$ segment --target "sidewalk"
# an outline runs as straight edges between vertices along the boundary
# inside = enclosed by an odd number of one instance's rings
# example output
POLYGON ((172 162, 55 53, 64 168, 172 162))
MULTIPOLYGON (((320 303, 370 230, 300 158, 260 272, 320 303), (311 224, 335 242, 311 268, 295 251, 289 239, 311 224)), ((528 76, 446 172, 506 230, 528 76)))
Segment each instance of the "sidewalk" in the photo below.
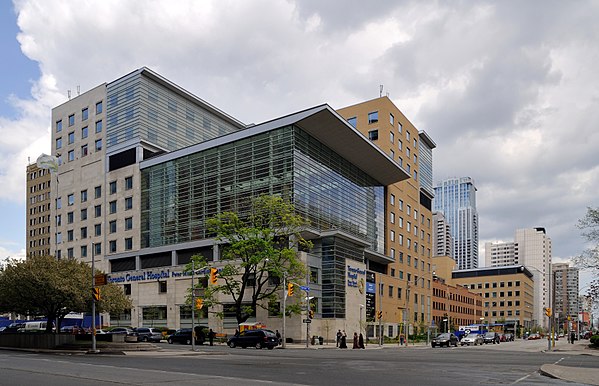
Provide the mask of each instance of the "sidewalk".
MULTIPOLYGON (((577 383, 582 383, 592 385, 599 385, 599 368, 589 368, 565 366, 554 364, 546 364, 541 367, 540 372, 545 375, 550 377, 577 383)), ((589 340, 576 341, 573 345, 564 340, 556 344, 556 348, 547 353, 565 355, 586 355, 599 356, 599 350, 588 348, 589 340)))

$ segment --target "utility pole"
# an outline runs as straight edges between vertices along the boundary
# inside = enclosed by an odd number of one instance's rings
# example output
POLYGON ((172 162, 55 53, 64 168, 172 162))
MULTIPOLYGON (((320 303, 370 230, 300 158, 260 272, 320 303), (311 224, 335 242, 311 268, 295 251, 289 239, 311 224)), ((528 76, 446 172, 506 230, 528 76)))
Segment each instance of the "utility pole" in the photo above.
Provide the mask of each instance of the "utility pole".
POLYGON ((310 347, 309 346, 309 341, 310 321, 311 321, 309 317, 310 313, 310 307, 309 286, 309 274, 310 276, 309 269, 306 275, 306 305, 307 309, 306 320, 307 321, 306 326, 306 348, 310 347))
POLYGON ((384 285, 382 281, 379 285, 380 288, 379 293, 379 312, 381 313, 381 317, 379 317, 379 345, 381 346, 383 345, 382 326, 382 298, 384 290, 384 285))
POLYGON ((195 278, 195 262, 193 259, 193 255, 192 257, 192 275, 191 282, 192 296, 191 305, 192 327, 192 334, 191 332, 192 340, 192 351, 196 351, 195 342, 195 290, 194 286, 195 278))
MULTIPOLYGON (((96 301, 92 293, 92 349, 92 353, 97 353, 96 330, 96 301)), ((95 243, 92 242, 92 249, 91 254, 92 258, 91 265, 91 276, 92 292, 95 287, 95 243)))

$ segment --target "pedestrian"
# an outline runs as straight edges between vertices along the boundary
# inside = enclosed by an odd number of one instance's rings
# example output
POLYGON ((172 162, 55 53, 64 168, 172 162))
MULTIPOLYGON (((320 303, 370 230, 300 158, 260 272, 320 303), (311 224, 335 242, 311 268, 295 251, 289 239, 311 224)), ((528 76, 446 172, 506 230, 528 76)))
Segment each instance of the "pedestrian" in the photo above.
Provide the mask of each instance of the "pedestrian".
POLYGON ((353 344, 352 349, 357 349, 359 348, 358 343, 358 336, 356 332, 354 332, 353 340, 353 344))
POLYGON ((239 330, 237 329, 236 328, 234 335, 236 337, 238 337, 240 334, 239 330))
POLYGON ((404 346, 402 345, 404 345, 405 337, 403 334, 400 334, 400 345, 404 346))
POLYGON ((212 346, 213 346, 213 342, 215 335, 214 331, 211 329, 209 329, 208 337, 209 341, 209 345, 212 346))
POLYGON ((344 330, 343 331, 340 340, 339 348, 344 349, 348 348, 346 342, 347 336, 344 330))
POLYGON ((364 338, 362 333, 360 333, 359 336, 359 341, 358 345, 360 349, 365 349, 364 340, 364 338))
POLYGON ((280 332, 279 333, 278 328, 276 331, 277 345, 281 345, 281 340, 282 340, 280 332))
POLYGON ((575 333, 573 330, 570 335, 570 343, 573 344, 574 344, 575 337, 575 333))
POLYGON ((339 329, 336 335, 336 347, 339 347, 340 345, 341 340, 342 336, 342 333, 340 329, 339 329))

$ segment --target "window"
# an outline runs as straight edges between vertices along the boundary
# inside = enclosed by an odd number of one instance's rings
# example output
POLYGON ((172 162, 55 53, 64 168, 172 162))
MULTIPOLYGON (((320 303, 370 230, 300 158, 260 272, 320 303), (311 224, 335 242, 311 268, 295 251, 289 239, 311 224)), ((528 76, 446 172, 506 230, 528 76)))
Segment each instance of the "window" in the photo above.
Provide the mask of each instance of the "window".
POLYGON ((391 205, 395 205, 395 196, 396 195, 392 194, 390 196, 390 203, 391 205))
POLYGON ((74 205, 74 194, 69 194, 68 197, 68 206, 70 206, 74 205))
POLYGON ((397 295, 398 299, 401 299, 402 297, 402 290, 399 286, 397 289, 397 295))
POLYGON ((73 259, 74 257, 74 249, 72 248, 68 248, 67 251, 67 255, 69 259, 73 259))
POLYGON ((87 257, 87 246, 83 245, 85 246, 81 246, 81 257, 83 258, 87 257))
POLYGON ((95 132, 97 133, 101 133, 102 131, 103 126, 102 124, 102 120, 98 120, 100 121, 96 121, 95 126, 95 132))
POLYGON ((391 230, 390 233, 390 239, 391 241, 395 241, 395 231, 391 230))
POLYGON ((61 197, 58 197, 56 200, 56 207, 57 209, 61 209, 62 205, 61 204, 61 197))
POLYGON ((390 158, 394 159, 395 157, 395 155, 394 150, 390 150, 389 157, 390 155, 390 158))
POLYGON ((127 217, 129 218, 125 218, 125 230, 131 230, 133 225, 132 221, 132 217, 127 217))
POLYGON ((109 222, 109 232, 112 233, 116 233, 117 229, 117 225, 116 220, 113 220, 109 222))
POLYGON ((394 133, 392 132, 390 132, 390 142, 393 143, 394 143, 394 133))
POLYGON ((86 144, 81 146, 81 157, 84 157, 88 155, 88 145, 86 144))
POLYGON ((87 220, 87 209, 85 208, 86 209, 81 209, 80 216, 81 221, 87 220))
POLYGON ((129 210, 133 208, 132 207, 133 197, 128 197, 126 198, 125 199, 125 210, 129 210))
POLYGON ((395 214, 392 212, 390 212, 390 223, 394 224, 395 222, 395 214))
POLYGON ((117 185, 116 181, 111 181, 109 185, 109 190, 110 194, 115 194, 117 191, 117 185))
POLYGON ((399 209, 403 211, 403 200, 399 200, 399 209))
POLYGON ((89 111, 87 107, 82 109, 82 121, 86 120, 88 119, 89 111))
POLYGON ((390 123, 393 127, 394 123, 394 118, 393 114, 390 113, 390 123))
POLYGON ((406 131, 406 138, 409 142, 410 138, 410 134, 409 131, 406 131))
POLYGON ((101 216, 101 205, 96 205, 94 208, 94 213, 96 214, 94 214, 96 218, 101 216))
POLYGON ((117 250, 116 244, 116 240, 113 240, 109 241, 109 249, 110 253, 115 253, 117 250))
POLYGON ((102 149, 102 141, 103 140, 99 139, 95 141, 95 151, 101 151, 102 149))
POLYGON ((56 120, 56 132, 61 132, 62 130, 62 120, 58 120, 57 122, 56 120))
POLYGON ((124 284, 123 289, 125 295, 131 295, 131 284, 124 284))
POLYGON ((67 241, 71 242, 72 241, 74 240, 74 235, 73 230, 68 230, 67 233, 67 241))
POLYGON ((117 202, 115 201, 111 201, 109 204, 109 213, 112 214, 116 213, 117 209, 117 202))
POLYGON ((125 178, 125 190, 128 190, 132 189, 133 185, 133 177, 131 176, 125 178))
POLYGON ((378 111, 376 111, 368 113, 368 122, 369 124, 378 122, 378 111))
POLYGON ((82 227, 80 230, 80 235, 81 239, 86 239, 87 237, 87 227, 82 227))
POLYGON ((94 232, 95 236, 101 236, 101 231, 102 227, 101 229, 101 224, 95 224, 94 227, 94 232))
POLYGON ((378 140, 378 130, 372 130, 368 132, 368 138, 373 141, 378 140))
POLYGON ((62 148, 62 138, 60 137, 56 139, 56 148, 57 150, 62 148))
POLYGON ((401 152, 402 148, 403 145, 401 140, 398 140, 398 148, 401 152))
POLYGON ((167 282, 163 280, 162 281, 158 281, 159 285, 159 293, 167 293, 167 282))
POLYGON ((88 137, 88 127, 86 126, 81 129, 81 138, 84 139, 88 137))
POLYGON ((74 212, 68 212, 67 215, 67 222, 68 224, 72 224, 74 221, 74 212))
POLYGON ((96 114, 101 114, 103 110, 103 106, 102 101, 100 101, 96 103, 96 114))
POLYGON ((400 132, 402 132, 402 126, 401 122, 398 121, 398 132, 402 133, 400 132))
POLYGON ((174 100, 169 98, 168 101, 168 109, 171 111, 176 112, 177 110, 177 102, 174 100))
POLYGON ((101 243, 94 243, 95 255, 100 255, 102 250, 101 245, 101 243))
POLYGON ((94 196, 97 200, 97 198, 101 198, 102 193, 101 195, 102 189, 101 191, 101 186, 96 186, 94 189, 94 196))
POLYGON ((70 150, 69 152, 68 150, 68 161, 70 162, 74 161, 75 157, 74 156, 74 150, 70 150))
POLYGON ((73 126, 75 122, 75 118, 74 114, 70 115, 69 114, 68 121, 68 126, 73 126))
POLYGON ((133 248, 132 241, 133 243, 132 238, 125 238, 125 250, 132 250, 133 248))
POLYGON ((352 117, 347 120, 348 123, 355 128, 357 127, 357 119, 356 117, 352 117))
POLYGON ((390 285, 388 289, 388 293, 389 297, 393 297, 394 293, 394 287, 390 285))
POLYGON ((87 190, 82 190, 81 193, 81 202, 86 202, 87 200, 87 190))

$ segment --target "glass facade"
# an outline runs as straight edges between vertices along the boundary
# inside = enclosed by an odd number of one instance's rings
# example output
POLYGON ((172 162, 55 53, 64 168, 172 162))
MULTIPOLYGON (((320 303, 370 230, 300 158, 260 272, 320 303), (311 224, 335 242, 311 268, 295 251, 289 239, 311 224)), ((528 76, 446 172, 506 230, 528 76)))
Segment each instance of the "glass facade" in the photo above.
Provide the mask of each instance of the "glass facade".
POLYGON ((239 130, 239 128, 213 114, 197 103, 167 88, 138 72, 134 72, 107 85, 107 110, 106 129, 107 133, 106 144, 108 149, 131 139, 143 140, 170 151, 178 149, 239 130))
POLYGON ((370 177, 298 128, 289 126, 199 152, 147 168, 142 170, 142 248, 175 244, 208 238, 204 226, 206 219, 225 211, 234 211, 243 216, 247 211, 252 198, 261 194, 278 195, 291 199, 299 213, 311 221, 312 226, 320 230, 339 229, 368 241, 375 252, 384 252, 384 187, 380 186, 370 177))

